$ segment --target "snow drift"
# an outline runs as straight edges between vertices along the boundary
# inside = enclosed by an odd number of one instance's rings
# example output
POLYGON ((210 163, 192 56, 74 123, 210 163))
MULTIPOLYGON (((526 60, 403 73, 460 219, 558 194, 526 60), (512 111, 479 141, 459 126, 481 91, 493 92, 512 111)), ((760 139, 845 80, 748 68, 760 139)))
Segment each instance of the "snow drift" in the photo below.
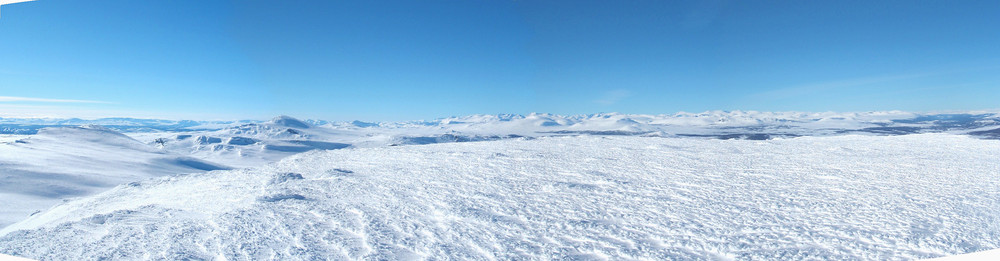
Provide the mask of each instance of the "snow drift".
POLYGON ((186 156, 164 152, 115 131, 98 126, 42 128, 36 135, 27 136, 8 142, 0 142, 0 197, 4 202, 4 207, 0 207, 0 227, 25 218, 33 212, 43 210, 65 198, 90 195, 121 184, 159 176, 214 170, 228 169, 221 165, 186 156))

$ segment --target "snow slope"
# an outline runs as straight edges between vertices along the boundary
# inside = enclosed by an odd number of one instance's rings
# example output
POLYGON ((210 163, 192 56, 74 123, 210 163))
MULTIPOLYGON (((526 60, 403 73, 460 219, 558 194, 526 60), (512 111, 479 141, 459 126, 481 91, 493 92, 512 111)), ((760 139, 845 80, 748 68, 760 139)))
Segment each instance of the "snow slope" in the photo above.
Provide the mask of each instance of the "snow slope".
POLYGON ((996 260, 1000 260, 1000 249, 993 249, 995 250, 990 250, 957 255, 935 258, 926 260, 930 261, 981 261, 996 260))
POLYGON ((761 141, 612 136, 575 136, 305 152, 264 167, 173 176, 119 186, 104 193, 67 202, 0 231, 0 253, 49 260, 116 258, 120 259, 416 259, 426 257, 465 259, 841 259, 905 259, 926 258, 1000 248, 1000 171, 1000 142, 944 133, 897 136, 858 136, 806 137, 761 141))
POLYGON ((228 167, 193 158, 161 151, 122 134, 99 126, 43 128, 36 135, 0 137, 0 197, 4 205, 0 208, 0 228, 25 218, 31 213, 49 208, 63 199, 97 193, 120 184, 166 175, 224 169, 228 167))

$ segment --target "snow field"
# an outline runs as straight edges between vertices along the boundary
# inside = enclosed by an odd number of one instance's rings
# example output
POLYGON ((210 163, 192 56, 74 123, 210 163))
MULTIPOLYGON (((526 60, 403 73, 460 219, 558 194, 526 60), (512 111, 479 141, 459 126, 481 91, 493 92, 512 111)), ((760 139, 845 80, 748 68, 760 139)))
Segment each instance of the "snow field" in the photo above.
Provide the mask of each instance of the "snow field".
POLYGON ((214 259, 410 259, 433 258, 478 259, 839 259, 918 259, 1000 248, 1000 160, 1000 142, 946 134, 924 134, 900 136, 857 136, 807 137, 762 141, 582 136, 306 152, 260 168, 210 172, 169 177, 122 185, 101 194, 70 201, 0 231, 0 253, 48 260, 117 258, 214 259))
POLYGON ((102 192, 117 185, 153 177, 228 168, 223 166, 194 158, 159 150, 119 133, 98 126, 66 127, 41 129, 37 135, 22 135, 0 138, 0 228, 26 218, 33 213, 47 209, 68 198, 85 196, 102 192))

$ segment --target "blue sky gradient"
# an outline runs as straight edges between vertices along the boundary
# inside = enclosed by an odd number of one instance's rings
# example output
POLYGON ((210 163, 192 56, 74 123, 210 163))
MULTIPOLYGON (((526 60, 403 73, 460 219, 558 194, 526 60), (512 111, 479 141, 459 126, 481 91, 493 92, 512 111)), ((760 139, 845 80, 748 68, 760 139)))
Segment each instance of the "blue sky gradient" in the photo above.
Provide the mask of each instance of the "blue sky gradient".
POLYGON ((260 1, 148 1, 114 0, 75 1, 41 0, 3 6, 0 21, 0 116, 108 117, 115 116, 199 119, 268 118, 280 114, 328 120, 417 120, 457 115, 544 112, 562 114, 612 112, 652 114, 714 110, 807 111, 851 111, 896 110, 922 111, 1000 109, 1000 1, 260 1))

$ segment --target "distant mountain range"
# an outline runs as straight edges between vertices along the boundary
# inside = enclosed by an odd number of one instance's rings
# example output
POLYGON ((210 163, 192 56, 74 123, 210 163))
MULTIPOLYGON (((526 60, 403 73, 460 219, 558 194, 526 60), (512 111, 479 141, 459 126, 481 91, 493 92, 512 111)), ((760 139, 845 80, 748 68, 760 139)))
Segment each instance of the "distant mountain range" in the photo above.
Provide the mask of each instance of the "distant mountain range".
MULTIPOLYGON (((515 135, 521 136, 583 134, 606 135, 632 135, 758 139, 785 137, 862 133, 886 135, 943 132, 974 135, 985 138, 1000 138, 1000 112, 916 113, 897 111, 846 113, 825 112, 821 113, 786 112, 724 111, 710 111, 699 113, 684 113, 652 115, 609 113, 570 116, 536 113, 525 115, 510 114, 457 116, 433 120, 398 122, 369 122, 361 121, 339 122, 320 120, 298 120, 284 115, 271 121, 281 124, 288 122, 294 123, 294 128, 313 126, 336 130, 372 131, 411 130, 422 130, 436 134, 515 135)), ((143 119, 127 118, 77 119, 0 118, 0 134, 35 134, 40 128, 61 126, 99 125, 121 132, 151 132, 214 131, 249 124, 259 124, 267 122, 256 120, 207 121, 143 119)))

